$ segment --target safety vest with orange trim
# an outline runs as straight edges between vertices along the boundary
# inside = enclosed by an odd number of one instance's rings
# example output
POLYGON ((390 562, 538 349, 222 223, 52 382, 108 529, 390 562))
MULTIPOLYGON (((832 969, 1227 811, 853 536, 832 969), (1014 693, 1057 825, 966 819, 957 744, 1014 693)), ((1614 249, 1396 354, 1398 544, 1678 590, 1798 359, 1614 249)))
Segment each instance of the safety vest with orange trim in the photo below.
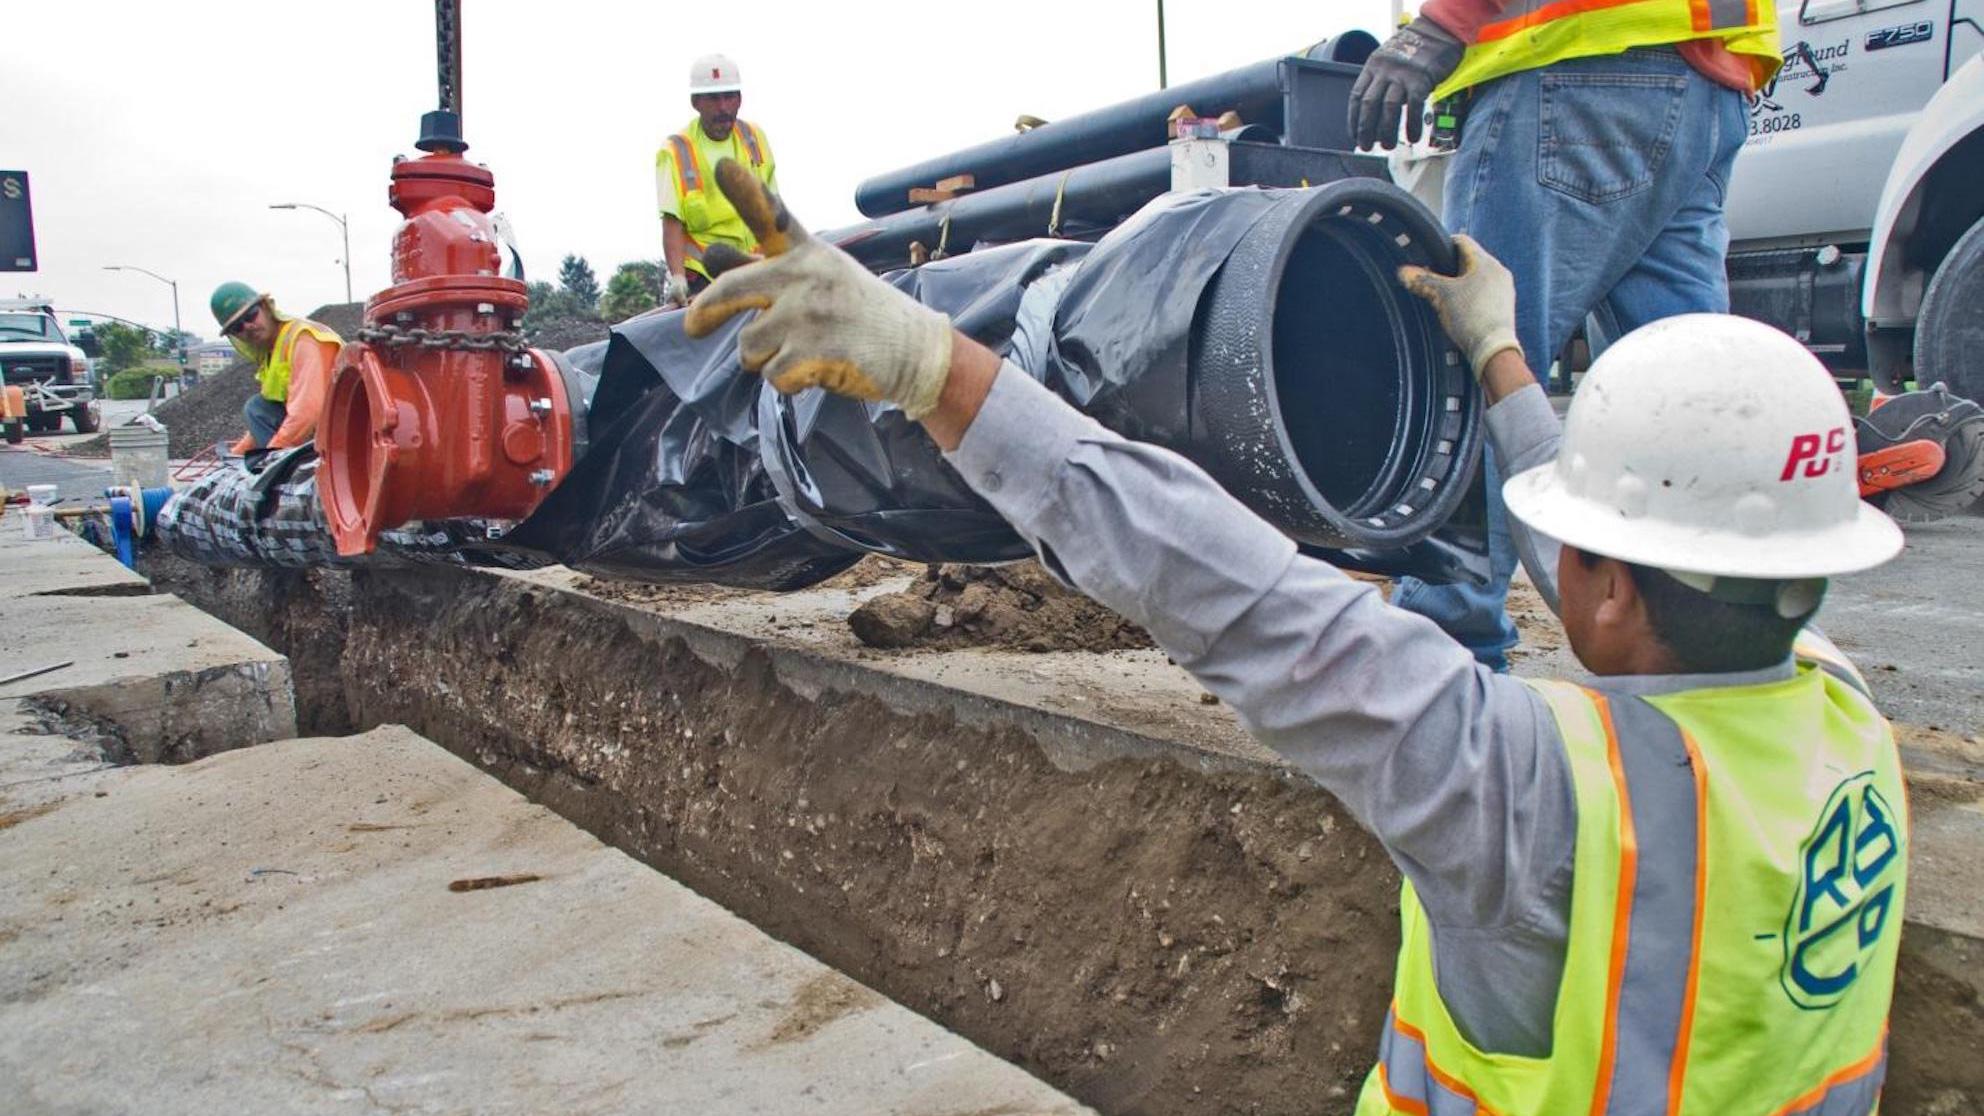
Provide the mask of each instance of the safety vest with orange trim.
POLYGON ((1530 1058, 1480 1050, 1465 1038, 1437 989, 1432 928, 1409 882, 1402 891, 1403 942, 1378 1062, 1359 1097, 1358 1116, 1517 1116, 1521 1114, 1725 1114, 1863 1116, 1875 1110, 1886 1066, 1886 1036, 1907 880, 1908 810, 1893 734, 1845 657, 1814 632, 1800 636, 1795 675, 1783 681, 1637 697, 1602 694, 1565 683, 1531 682, 1553 712, 1572 771, 1577 810, 1568 940, 1548 1056, 1530 1058))
POLYGON ((289 397, 295 347, 300 339, 308 337, 333 348, 326 365, 335 363, 337 351, 342 347, 342 339, 335 331, 315 321, 276 313, 281 324, 278 334, 267 352, 260 352, 239 337, 230 336, 229 340, 240 355, 256 364, 256 376, 261 397, 276 403, 286 403, 289 397))
POLYGON ((1483 26, 1467 48, 1457 68, 1431 93, 1434 101, 1502 76, 1575 58, 1617 54, 1636 47, 1650 47, 1713 38, 1751 65, 1754 89, 1763 87, 1782 64, 1776 23, 1775 0, 1510 0, 1498 19, 1483 26))
POLYGON ((657 154, 657 170, 674 188, 675 216, 683 225, 687 240, 686 268, 708 276, 700 257, 711 244, 726 243, 750 253, 759 248, 747 225, 715 184, 710 174, 716 159, 727 155, 748 166, 761 182, 776 189, 775 164, 769 144, 761 128, 739 118, 726 141, 709 140, 697 119, 678 133, 670 136, 657 154))

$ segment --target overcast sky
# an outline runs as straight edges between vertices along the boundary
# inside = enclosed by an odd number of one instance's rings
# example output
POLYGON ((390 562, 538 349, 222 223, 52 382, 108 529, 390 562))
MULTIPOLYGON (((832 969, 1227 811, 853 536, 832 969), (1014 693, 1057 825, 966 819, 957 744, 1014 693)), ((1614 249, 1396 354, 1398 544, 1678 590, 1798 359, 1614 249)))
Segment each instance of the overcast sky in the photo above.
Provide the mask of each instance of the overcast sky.
MULTIPOLYGON (((109 2, 7 3, 4 7, 7 64, 0 73, 0 168, 30 172, 41 271, 0 274, 0 294, 44 294, 64 309, 99 311, 169 326, 171 292, 155 280, 103 266, 136 264, 177 280, 185 328, 213 337, 205 300, 218 282, 235 277, 273 292, 282 306, 303 311, 344 297, 339 232, 334 222, 309 211, 270 211, 270 203, 304 201, 350 215, 353 289, 361 301, 388 283, 387 243, 400 218, 385 203, 391 156, 412 153, 420 114, 436 105, 431 4, 422 0, 109 2)), ((769 132, 786 198, 805 223, 821 229, 856 221, 852 190, 865 176, 1004 134, 1021 112, 1054 119, 1156 87, 1154 0, 1002 0, 988 4, 764 1, 737 5, 734 25, 700 27, 684 13, 722 12, 721 4, 468 1, 464 21, 464 121, 471 157, 491 167, 532 278, 552 279, 565 252, 587 256, 602 282, 619 262, 661 254, 652 183, 655 148, 687 120, 686 67, 700 53, 722 50, 739 61, 746 86, 743 115, 769 132)), ((1350 26, 1382 31, 1387 0, 1168 0, 1169 72, 1174 83, 1293 51, 1350 26)))

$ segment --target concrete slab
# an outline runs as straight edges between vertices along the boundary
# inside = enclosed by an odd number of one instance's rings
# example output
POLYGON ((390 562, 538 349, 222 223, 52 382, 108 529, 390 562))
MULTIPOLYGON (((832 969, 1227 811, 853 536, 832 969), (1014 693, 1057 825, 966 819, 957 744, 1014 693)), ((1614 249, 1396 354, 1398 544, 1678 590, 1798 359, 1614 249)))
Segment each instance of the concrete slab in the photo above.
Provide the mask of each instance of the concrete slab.
POLYGON ((96 727, 114 740, 114 757, 139 762, 180 761, 297 734, 293 688, 287 658, 170 595, 115 597, 11 596, 11 577, 0 571, 0 678, 62 663, 69 665, 1 686, 0 699, 34 698, 37 704, 96 727))
POLYGON ((23 698, 101 733, 112 758, 143 762, 178 761, 297 734, 293 683, 287 658, 171 595, 131 595, 149 590, 147 582, 109 556, 63 530, 52 540, 29 541, 7 532, 7 519, 0 519, 0 679, 55 667, 0 686, 0 704, 23 698))
POLYGON ((564 1112, 1077 1113, 1085 1110, 1027 1074, 812 960, 595 840, 410 731, 389 727, 355 738, 274 743, 176 767, 129 768, 48 781, 48 741, 0 735, 0 785, 34 777, 38 787, 73 783, 76 790, 0 818, 0 1067, 12 1112, 564 1112), (460 891, 457 880, 531 876, 530 882, 460 891))
POLYGON ((0 575, 9 594, 139 595, 152 591, 145 578, 67 530, 58 530, 51 539, 31 540, 23 535, 23 518, 17 508, 0 515, 0 575))

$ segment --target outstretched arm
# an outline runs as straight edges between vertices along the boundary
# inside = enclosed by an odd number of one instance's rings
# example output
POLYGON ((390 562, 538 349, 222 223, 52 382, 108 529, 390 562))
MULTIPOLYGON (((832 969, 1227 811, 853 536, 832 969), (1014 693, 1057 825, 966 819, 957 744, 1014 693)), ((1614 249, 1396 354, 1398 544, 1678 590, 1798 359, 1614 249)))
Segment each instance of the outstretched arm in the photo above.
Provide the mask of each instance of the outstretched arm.
POLYGON ((1455 926, 1499 926, 1534 909, 1549 873, 1569 854, 1572 818, 1567 771, 1549 716, 1526 685, 1485 671, 1428 620, 1387 607, 1376 588, 1296 553, 1295 545, 1177 453, 1115 435, 950 326, 947 319, 874 277, 837 249, 813 239, 739 167, 724 161, 715 176, 768 251, 766 261, 725 271, 689 309, 684 328, 699 337, 746 308, 759 312, 739 333, 740 360, 784 392, 818 386, 861 399, 890 399, 925 426, 966 481, 1032 543, 1052 572, 1145 628, 1177 662, 1233 707, 1257 738, 1336 793, 1414 879, 1436 921, 1455 926))

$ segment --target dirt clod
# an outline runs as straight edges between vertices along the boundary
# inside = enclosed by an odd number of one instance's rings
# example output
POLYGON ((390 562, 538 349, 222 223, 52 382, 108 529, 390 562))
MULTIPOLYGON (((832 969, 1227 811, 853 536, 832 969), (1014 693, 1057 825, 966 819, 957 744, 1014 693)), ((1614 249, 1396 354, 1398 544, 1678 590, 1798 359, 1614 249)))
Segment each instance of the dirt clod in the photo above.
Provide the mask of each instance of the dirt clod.
POLYGON ((921 580, 904 590, 870 599, 849 617, 850 629, 866 644, 881 648, 930 647, 1003 647, 1034 651, 1099 651, 1153 647, 1146 631, 1078 592, 1061 587, 1034 561, 995 567, 932 566, 921 580))

